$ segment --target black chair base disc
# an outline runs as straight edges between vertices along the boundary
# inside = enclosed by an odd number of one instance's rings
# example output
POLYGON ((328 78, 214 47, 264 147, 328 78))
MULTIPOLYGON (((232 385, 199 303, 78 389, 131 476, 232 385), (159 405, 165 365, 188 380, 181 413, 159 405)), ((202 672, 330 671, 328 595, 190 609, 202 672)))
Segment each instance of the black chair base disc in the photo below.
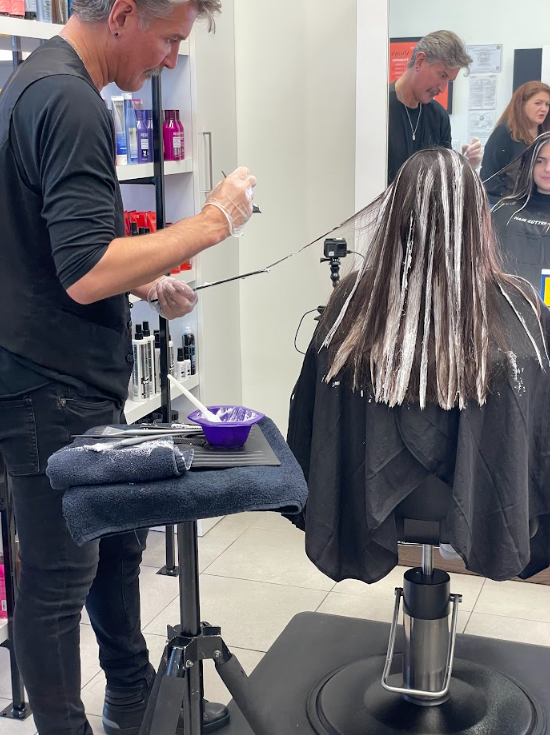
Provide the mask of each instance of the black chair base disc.
MULTIPOLYGON (((328 674, 312 690, 307 704, 308 718, 315 732, 319 735, 459 735, 542 735, 545 731, 545 716, 539 704, 517 683, 507 676, 486 666, 471 661, 455 659, 450 695, 447 701, 437 706, 422 706, 406 701, 401 695, 388 692, 380 685, 385 656, 373 656, 342 667, 328 674)), ((402 657, 396 655, 390 683, 402 687, 402 657)))

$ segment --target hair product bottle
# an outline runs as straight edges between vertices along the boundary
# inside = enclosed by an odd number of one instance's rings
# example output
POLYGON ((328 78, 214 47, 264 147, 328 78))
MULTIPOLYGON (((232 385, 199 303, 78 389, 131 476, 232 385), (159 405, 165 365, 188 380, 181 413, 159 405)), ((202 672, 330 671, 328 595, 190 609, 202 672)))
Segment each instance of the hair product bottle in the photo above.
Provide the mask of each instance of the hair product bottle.
POLYGON ((196 375, 196 363, 195 342, 195 338, 190 326, 186 326, 184 329, 183 340, 184 359, 188 359, 190 361, 191 371, 191 375, 196 375))
POLYGON ((151 386, 149 378, 149 371, 147 359, 148 344, 145 342, 141 325, 137 324, 136 326, 134 339, 132 341, 134 362, 133 367, 133 401, 145 401, 151 397, 151 386))
POLYGON ((112 103, 113 115, 116 137, 116 159, 117 165, 127 165, 128 161, 128 153, 126 135, 126 131, 124 111, 124 100, 122 96, 112 96, 112 103))
POLYGON ((153 121, 152 110, 145 110, 145 118, 149 139, 149 144, 150 160, 154 162, 154 152, 153 129, 154 131, 153 121))
POLYGON ((155 381, 156 393, 160 393, 161 389, 161 378, 160 357, 161 353, 160 332, 159 330, 154 330, 154 363, 155 381))
POLYGON ((37 4, 36 0, 25 0, 25 19, 36 19, 37 15, 37 4))
POLYGON ((127 145, 128 164, 138 164, 138 149, 137 120, 131 93, 126 93, 123 95, 124 103, 125 131, 126 135, 127 145))
POLYGON ((147 359, 147 363, 150 387, 151 387, 150 396, 157 392, 155 383, 154 366, 154 354, 155 340, 153 335, 151 335, 150 329, 148 321, 143 321, 143 337, 146 344, 147 359))
MULTIPOLYGON (((176 109, 175 114, 175 122, 178 129, 179 135, 179 160, 185 160, 185 142, 184 127, 181 121, 180 116, 180 111, 176 109)), ((176 148, 176 145, 173 146, 176 148)))
POLYGON ((175 139, 177 130, 176 128, 174 111, 170 110, 165 110, 164 113, 163 134, 164 152, 165 160, 170 161, 176 160, 175 155, 176 155, 175 144, 177 142, 175 139))
POLYGON ((149 135, 145 118, 145 111, 141 110, 135 110, 136 118, 137 141, 138 153, 138 163, 148 163, 151 159, 150 154, 149 135))
POLYGON ((53 15, 52 0, 37 0, 36 9, 36 16, 38 21, 49 23, 53 23, 53 15))

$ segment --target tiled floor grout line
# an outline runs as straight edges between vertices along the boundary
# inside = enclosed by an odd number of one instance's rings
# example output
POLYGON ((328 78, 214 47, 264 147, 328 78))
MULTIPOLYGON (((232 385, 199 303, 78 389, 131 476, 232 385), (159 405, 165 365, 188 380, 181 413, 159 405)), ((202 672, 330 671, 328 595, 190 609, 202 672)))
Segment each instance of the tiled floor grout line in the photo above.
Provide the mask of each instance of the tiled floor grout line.
MULTIPOLYGON (((213 574, 206 571, 200 575, 221 579, 232 579, 240 581, 250 582, 256 584, 267 584, 279 587, 287 587, 293 589, 300 589, 313 592, 327 592, 327 590, 319 588, 305 587, 298 585, 279 582, 275 582, 264 580, 258 580, 233 576, 228 576, 220 574, 213 574)), ((326 593, 329 594, 333 591, 333 588, 326 593)))
POLYGON ((484 579, 477 596, 472 609, 472 613, 474 612, 477 605, 482 592, 484 588, 485 584, 487 580, 485 579, 484 579))
POLYGON ((325 602, 327 600, 331 593, 331 591, 329 591, 317 607, 314 612, 318 612, 321 607, 325 602))
POLYGON ((467 629, 470 622, 471 618, 473 614, 473 610, 471 611, 469 611, 468 619, 464 627, 463 634, 467 634, 467 629))
MULTIPOLYGON (((254 526, 249 526, 242 531, 224 550, 220 552, 212 562, 210 562, 200 574, 202 575, 224 554, 240 539, 243 534, 254 526)), ((199 561, 200 559, 200 547, 199 549, 199 561)))

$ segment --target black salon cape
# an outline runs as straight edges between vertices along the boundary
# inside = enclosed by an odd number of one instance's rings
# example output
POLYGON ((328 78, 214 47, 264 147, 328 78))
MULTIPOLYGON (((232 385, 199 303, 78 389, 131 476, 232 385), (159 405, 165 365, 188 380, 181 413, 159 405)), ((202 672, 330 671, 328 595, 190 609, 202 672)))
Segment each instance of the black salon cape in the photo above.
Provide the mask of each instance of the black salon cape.
MULTIPOLYGON (((495 580, 506 580, 518 575, 528 578, 550 564, 550 370, 545 357, 546 373, 541 370, 510 306, 503 302, 517 356, 518 376, 503 377, 484 407, 472 403, 463 410, 446 411, 432 404, 422 411, 416 404, 392 408, 375 402, 368 390, 353 392, 349 375, 338 376, 328 384, 323 379, 327 372, 327 349, 318 350, 325 336, 320 326, 307 352, 291 401, 288 443, 302 467, 310 490, 305 513, 290 519, 306 531, 306 551, 313 564, 335 581, 352 578, 372 584, 387 575, 398 562, 397 538, 394 509, 432 473, 453 487, 452 503, 444 527, 445 539, 460 553, 468 569, 495 580), (530 539, 531 518, 539 518, 539 532, 530 539)), ((523 299, 514 297, 534 332, 538 328, 523 299)), ((550 314, 544 305, 545 341, 550 333, 550 314)), ((539 329, 538 348, 544 349, 539 329)))
POLYGON ((539 293, 541 289, 541 270, 550 268, 550 195, 533 192, 527 204, 523 207, 523 201, 504 203, 492 211, 493 222, 498 235, 502 253, 505 271, 526 278, 539 293))

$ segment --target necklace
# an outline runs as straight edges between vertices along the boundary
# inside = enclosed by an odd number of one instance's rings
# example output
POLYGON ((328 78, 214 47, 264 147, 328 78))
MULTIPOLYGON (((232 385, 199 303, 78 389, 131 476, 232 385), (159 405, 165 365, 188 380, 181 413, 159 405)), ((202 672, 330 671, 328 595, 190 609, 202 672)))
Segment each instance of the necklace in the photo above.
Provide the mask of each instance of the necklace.
POLYGON ((414 128, 411 119, 407 106, 404 103, 404 106, 412 133, 412 140, 416 142, 416 136, 421 118, 424 105, 420 104, 420 109, 416 125, 414 128))
POLYGON ((81 55, 74 45, 65 37, 65 36, 61 35, 60 36, 73 50, 77 55, 82 63, 85 65, 81 55))

